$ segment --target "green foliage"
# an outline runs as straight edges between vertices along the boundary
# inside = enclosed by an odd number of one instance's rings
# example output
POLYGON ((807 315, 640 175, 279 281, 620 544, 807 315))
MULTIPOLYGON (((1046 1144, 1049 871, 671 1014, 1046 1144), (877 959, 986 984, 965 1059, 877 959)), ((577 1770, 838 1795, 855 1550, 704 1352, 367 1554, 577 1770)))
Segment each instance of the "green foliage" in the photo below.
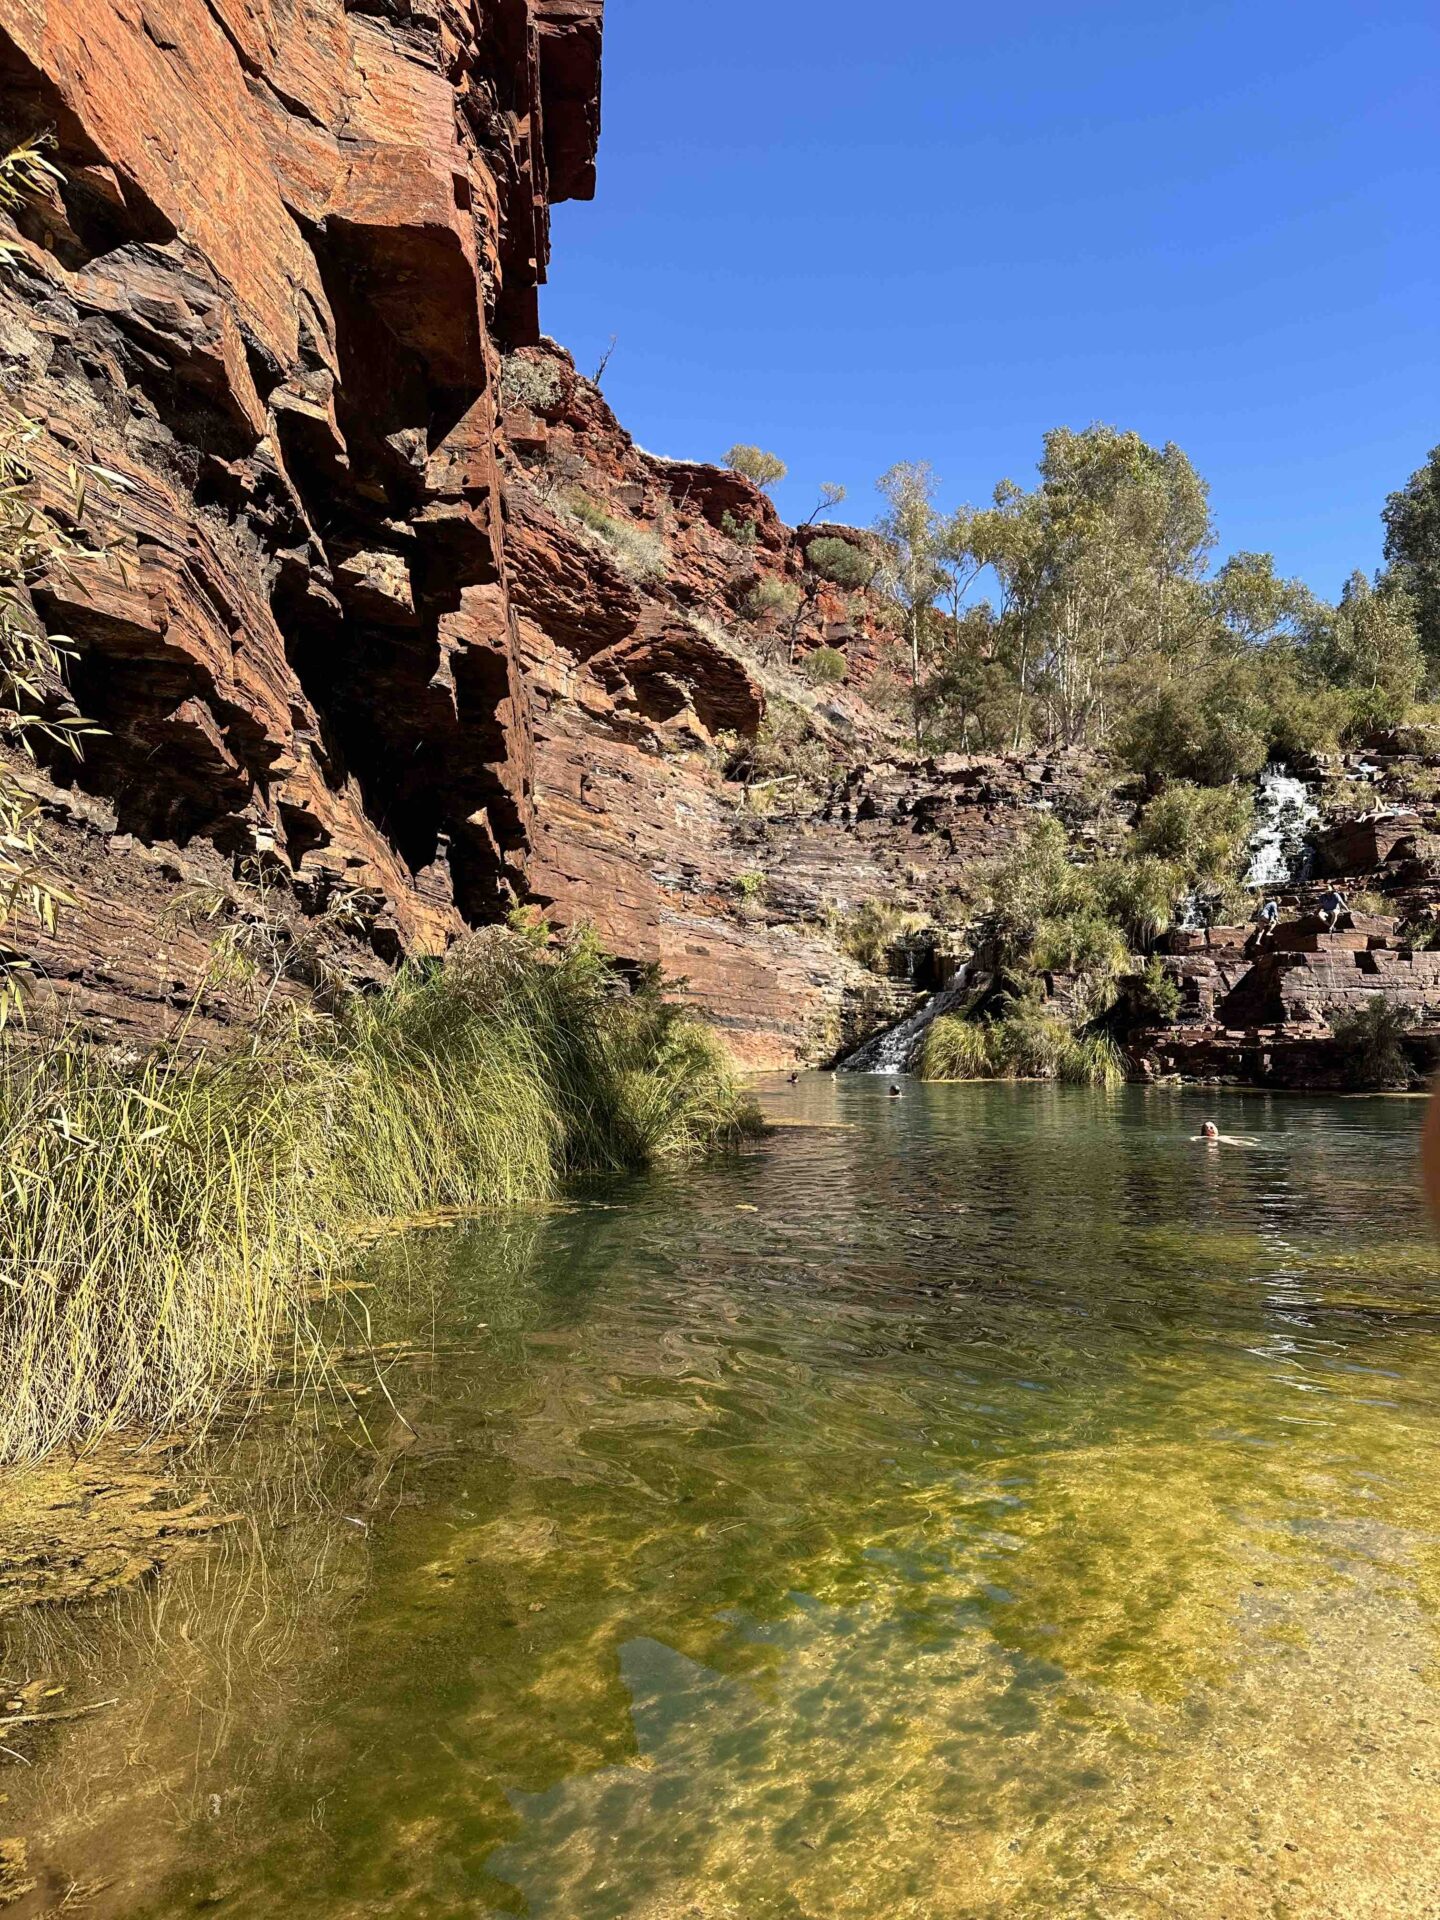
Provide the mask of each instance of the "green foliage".
POLYGON ((815 649, 806 656, 803 664, 806 675, 815 686, 831 686, 841 684, 846 679, 847 665, 845 653, 827 646, 815 649))
POLYGON ((818 730, 804 710, 788 700, 772 696, 755 739, 740 746, 727 765, 727 777, 743 781, 752 798, 763 802, 773 795, 775 789, 782 787, 797 801, 821 797, 830 790, 842 767, 834 748, 818 730))
POLYGON ((752 548, 756 545, 758 537, 758 525, 755 520, 735 515, 729 508, 722 511, 720 525, 722 533, 744 548, 752 548))
POLYGON ((1351 731, 1358 733, 1401 723, 1417 698, 1426 673, 1412 598, 1391 580, 1376 588, 1358 571, 1348 578, 1336 608, 1316 608, 1307 637, 1307 655, 1314 675, 1352 695, 1351 731))
POLYGON ((1129 949, 1123 933, 1107 916, 1098 902, 1086 900, 1066 904, 1060 912, 1042 917, 1037 924, 1029 961, 1039 971, 1110 977, 1125 964, 1129 949))
POLYGON ((1271 714, 1255 677, 1244 663, 1217 662, 1214 672, 1195 671, 1142 693, 1120 724, 1114 748, 1121 764, 1152 779, 1166 778, 1212 786, 1256 778, 1271 757, 1271 714))
MULTIPOLYGON (((18 414, 0 411, 0 746, 33 761, 41 744, 77 754, 90 727, 66 709, 62 644, 51 639, 35 616, 27 589, 40 577, 63 573, 70 560, 89 549, 42 505, 24 457, 41 430, 18 414)), ((38 809, 16 771, 0 757, 0 1028, 18 1008, 30 965, 2 939, 5 926, 21 908, 43 927, 52 928, 63 895, 45 869, 37 836, 38 809)), ((0 154, 0 210, 10 214, 63 177, 43 155, 44 141, 30 141, 0 154)), ((87 470, 69 465, 66 516, 70 527, 79 527, 85 514, 87 470)), ((14 250, 0 245, 0 263, 14 250)))
POLYGON ((1389 1001, 1385 995, 1376 995, 1362 1007, 1340 1015, 1332 1022, 1338 1060, 1345 1083, 1356 1090, 1378 1090, 1407 1087, 1415 1077, 1403 1049, 1402 1038, 1414 1020, 1410 1011, 1389 1001))
MULTIPOLYGON (((1001 983, 980 1016, 948 1016, 934 1023, 927 1044, 925 1072, 934 1078, 1055 1077, 1108 1085, 1123 1077, 1124 1063, 1110 1038, 1118 1019, 1111 1010, 1120 991, 1133 1019, 1137 996, 1135 976, 1121 989, 1133 950, 1148 951, 1172 920, 1175 903, 1193 869, 1232 855, 1243 811, 1231 796, 1184 790, 1156 818, 1147 845, 1136 836, 1123 851, 1084 863, 1075 861, 1063 824, 1051 814, 1036 817, 1022 842, 981 871, 975 899, 981 913, 979 953, 1001 983), (1066 1012, 1046 1001, 1044 975, 1071 975, 1066 1012)), ((1153 992, 1156 1018, 1163 1003, 1173 1014, 1179 998, 1157 961, 1141 977, 1140 993, 1153 992)))
POLYGON ((850 590, 858 590, 868 586, 876 570, 875 560, 858 546, 842 538, 825 536, 811 541, 805 552, 806 565, 824 580, 850 590))
POLYGON ((523 409, 536 414, 544 414, 557 406, 563 397, 564 386, 559 368, 551 362, 533 360, 520 353, 506 355, 501 364, 500 389, 502 404, 508 409, 523 409))
POLYGON ((564 504, 575 519, 607 544, 622 569, 640 582, 652 582, 664 578, 670 570, 671 556, 668 547, 659 536, 617 519, 602 505, 580 488, 566 493, 564 504))
POLYGON ((1177 980, 1166 970, 1159 956, 1152 956, 1143 972, 1128 982, 1128 1007, 1138 1024, 1154 1026, 1168 1025, 1175 1019, 1181 1004, 1181 990, 1177 980))
POLYGON ((1133 842, 1122 856, 1098 859, 1088 873, 1100 911, 1122 934, 1128 949, 1149 950, 1173 922, 1175 903, 1184 889, 1185 874, 1178 865, 1151 852, 1133 850, 1133 842))
POLYGON ((788 470, 786 463, 775 455, 756 446, 740 443, 731 447, 725 455, 725 465, 763 491, 767 491, 786 477, 788 470))
POLYGON ((412 970, 379 995, 351 998, 337 1015, 274 1018, 247 1051, 223 1057, 156 1054, 135 1064, 78 1043, 0 1052, 0 1274, 0 1459, 34 1455, 126 1424, 143 1429, 204 1417, 227 1388, 264 1379, 286 1334, 304 1356, 303 1300, 315 1274, 332 1272, 350 1244, 377 1222, 446 1208, 479 1209, 550 1194, 569 1176, 686 1156, 753 1123, 712 1035, 652 991, 622 996, 592 941, 579 938, 557 957, 544 953, 534 932, 494 931, 461 944, 444 967, 412 970))
POLYGON ((1249 792, 1233 787, 1209 788, 1177 782, 1149 801, 1130 842, 1136 856, 1151 856, 1176 870, 1184 883, 1194 887, 1223 884, 1237 877, 1253 821, 1253 799, 1249 792))
POLYGON ((1435 447, 1422 467, 1413 474, 1405 487, 1390 495, 1382 515, 1386 529, 1385 553, 1395 584, 1409 596, 1414 606, 1418 637, 1433 681, 1440 673, 1440 446, 1435 447))
POLYGON ((986 919, 988 942, 1000 967, 1016 968, 1030 963, 1041 930, 1071 918, 1089 916, 1095 903, 1087 875, 1071 859, 1068 839, 1061 823, 1051 815, 1038 815, 1018 846, 984 866, 977 877, 977 891, 986 919))
POLYGON ((773 577, 760 579, 750 590, 742 603, 742 610, 749 619, 757 623, 783 621, 793 617, 800 605, 800 590, 791 582, 773 577))
POLYGON ((749 901, 758 900, 765 892, 768 882, 766 873, 756 870, 749 870, 739 874, 736 879, 737 889, 743 899, 749 901))
POLYGON ((1253 778, 1269 760, 1325 752, 1406 720, 1427 677, 1440 669, 1440 452, 1386 508, 1391 572, 1376 586, 1355 575, 1335 608, 1322 604, 1299 582, 1278 577, 1271 555, 1239 552, 1209 572, 1214 537, 1206 487, 1178 447, 1152 448, 1137 436, 1100 425, 1048 433, 1034 488, 1002 481, 986 509, 963 508, 946 520, 933 508, 934 478, 922 464, 897 467, 880 482, 893 505, 881 528, 892 558, 883 579, 906 621, 918 714, 933 744, 1018 749, 1025 741, 1110 747, 1122 764, 1148 777, 1219 786, 1253 778), (982 575, 999 588, 996 604, 966 605, 967 593, 982 575))
POLYGON ((1075 1036, 1059 1013, 1032 1002, 1023 1002, 997 1019, 977 1020, 961 1015, 941 1015, 927 1030, 920 1063, 921 1077, 928 1080, 1023 1079, 1057 1079, 1074 1084, 1115 1087, 1126 1077, 1122 1055, 1104 1036, 1075 1036))
POLYGON ((932 611, 946 581, 940 561, 944 526, 933 504, 938 482, 929 462, 900 462, 888 470, 876 484, 887 508, 876 526, 885 556, 879 575, 880 583, 893 597, 902 612, 910 662, 910 698, 917 743, 920 736, 920 688, 922 659, 932 611))
POLYGON ((834 928, 836 943, 853 959, 873 972, 884 972, 889 953, 929 925, 926 916, 900 908, 888 901, 870 899, 839 918, 834 928))

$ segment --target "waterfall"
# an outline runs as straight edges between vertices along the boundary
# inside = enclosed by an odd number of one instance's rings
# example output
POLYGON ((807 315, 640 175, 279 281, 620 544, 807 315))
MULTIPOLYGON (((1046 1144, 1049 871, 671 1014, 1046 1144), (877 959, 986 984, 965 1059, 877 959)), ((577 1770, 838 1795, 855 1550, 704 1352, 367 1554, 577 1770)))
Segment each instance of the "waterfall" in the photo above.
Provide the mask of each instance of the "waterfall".
POLYGON ((839 1071, 893 1075, 906 1073, 916 1056, 924 1033, 933 1020, 960 1004, 968 989, 969 963, 962 963, 946 987, 929 998, 918 1010, 889 1029, 867 1041, 841 1062, 839 1071))
POLYGON ((1305 835, 1319 813, 1306 782, 1291 775, 1281 766, 1269 766, 1260 777, 1256 799, 1255 824, 1249 844, 1250 862, 1245 884, 1254 889, 1278 887, 1302 878, 1306 854, 1305 835))

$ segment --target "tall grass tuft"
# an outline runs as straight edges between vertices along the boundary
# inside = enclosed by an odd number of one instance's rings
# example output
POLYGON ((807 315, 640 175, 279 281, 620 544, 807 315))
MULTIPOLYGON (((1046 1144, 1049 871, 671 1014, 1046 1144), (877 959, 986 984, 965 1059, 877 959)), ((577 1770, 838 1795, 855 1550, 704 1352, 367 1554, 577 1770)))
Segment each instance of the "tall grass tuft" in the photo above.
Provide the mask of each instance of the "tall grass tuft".
POLYGON ((1125 1079, 1123 1056, 1110 1040, 1100 1035, 1076 1035, 1058 1014, 1033 1003, 1021 1002, 1002 1017, 979 1021, 962 1015, 942 1015, 928 1028, 921 1060, 921 1077, 930 1080, 978 1080, 1055 1079, 1073 1084, 1113 1088, 1125 1079))
POLYGON ((264 1380, 289 1341, 304 1342, 303 1297, 342 1260, 357 1234, 381 1221, 442 1208, 484 1208, 547 1195, 576 1174, 636 1168, 695 1153, 752 1127, 753 1115, 712 1036, 653 990, 625 995, 591 941, 580 939, 556 956, 522 936, 499 930, 464 943, 447 966, 407 972, 382 994, 352 1000, 331 1016, 286 1014, 234 1056, 159 1054, 132 1064, 76 1041, 0 1049, 0 1460, 38 1456, 62 1443, 81 1444, 117 1426, 156 1428, 201 1421, 235 1388, 264 1380))

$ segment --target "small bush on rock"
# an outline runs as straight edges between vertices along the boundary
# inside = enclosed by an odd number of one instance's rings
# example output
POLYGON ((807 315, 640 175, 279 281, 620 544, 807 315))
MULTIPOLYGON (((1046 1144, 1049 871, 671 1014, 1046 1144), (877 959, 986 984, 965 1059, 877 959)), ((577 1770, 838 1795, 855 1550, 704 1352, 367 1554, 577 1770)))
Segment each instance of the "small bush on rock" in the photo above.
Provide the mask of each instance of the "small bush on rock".
POLYGON ((1414 1019, 1409 1009, 1393 1004, 1385 995, 1377 995, 1364 1006, 1336 1017, 1333 1026, 1338 1062, 1346 1085, 1356 1090, 1402 1089, 1410 1085, 1413 1075, 1401 1042, 1414 1019))
POLYGON ((617 564, 635 580, 646 582, 664 578, 670 569, 671 557, 668 547, 657 535, 619 520, 583 490, 575 489, 566 496, 565 504, 574 518, 605 542, 613 551, 617 564))
POLYGON ((845 655, 837 649, 829 647, 821 647, 813 650, 805 659, 803 664, 806 675, 815 686, 840 685, 846 679, 847 667, 845 655))
POLYGON ((825 536, 811 542, 806 551, 806 564, 826 581, 850 590, 857 590, 869 585, 876 571, 876 562, 857 545, 838 537, 825 536))
POLYGON ((530 360, 518 354, 506 356, 501 366, 500 389, 503 405, 509 409, 522 408, 541 415, 556 406, 562 397, 563 383, 559 369, 552 364, 530 360))
POLYGON ((777 456, 754 445, 739 443, 730 448, 725 457, 725 465, 764 492, 786 477, 788 469, 784 461, 777 456))

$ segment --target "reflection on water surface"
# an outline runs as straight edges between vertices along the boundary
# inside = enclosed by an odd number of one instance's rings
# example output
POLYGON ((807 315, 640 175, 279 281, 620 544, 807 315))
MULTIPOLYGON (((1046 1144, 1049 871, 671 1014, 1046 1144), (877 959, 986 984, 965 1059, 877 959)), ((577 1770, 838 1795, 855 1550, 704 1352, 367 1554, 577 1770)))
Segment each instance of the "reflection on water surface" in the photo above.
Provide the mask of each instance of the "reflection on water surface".
POLYGON ((332 1405, 285 1412, 202 1470, 256 1520, 146 1593, 15 1628, 3 1668, 121 1701, 6 1770, 0 1830, 25 1834, 42 1885, 15 1910, 125 1915, 531 1915, 537 1920, 889 1920, 1032 1915, 1383 1916, 1440 1912, 1440 1727, 1435 1618, 1440 1530, 1440 1273, 1414 1191, 1415 1104, 1227 1099, 1222 1122, 1253 1148, 1197 1147, 1198 1096, 917 1085, 898 1103, 871 1081, 817 1079, 771 1095, 774 1111, 822 1124, 780 1131, 757 1155, 385 1250, 362 1293, 382 1368, 348 1364, 366 1431, 332 1405))

